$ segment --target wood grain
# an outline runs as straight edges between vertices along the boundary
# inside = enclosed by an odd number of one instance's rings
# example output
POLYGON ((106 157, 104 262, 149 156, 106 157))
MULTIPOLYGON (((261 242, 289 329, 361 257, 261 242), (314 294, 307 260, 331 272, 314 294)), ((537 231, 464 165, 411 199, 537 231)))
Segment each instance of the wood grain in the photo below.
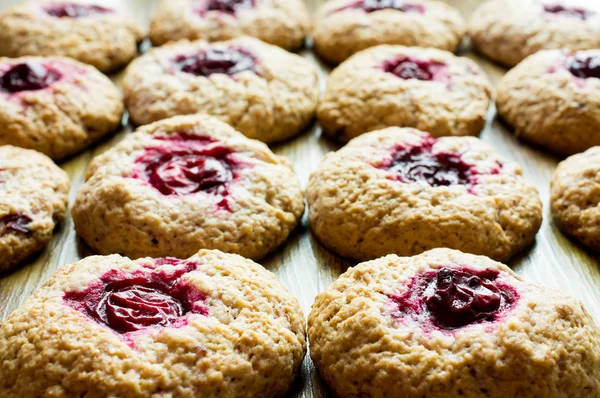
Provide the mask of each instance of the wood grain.
MULTIPOLYGON (((559 159, 519 142, 509 130, 495 119, 495 109, 490 109, 488 124, 482 134, 482 139, 492 145, 504 156, 520 163, 524 169, 525 178, 538 188, 544 204, 544 222, 532 247, 510 263, 513 269, 529 281, 541 282, 547 286, 560 287, 583 301, 596 320, 600 323, 600 270, 596 257, 562 235, 550 218, 548 200, 551 175, 559 159)), ((309 232, 305 215, 302 224, 281 249, 261 262, 264 266, 277 274, 290 291, 299 299, 307 315, 316 294, 326 288, 335 278, 353 264, 335 256, 322 247, 309 232)), ((45 251, 30 263, 24 265, 11 273, 0 276, 0 321, 21 304, 27 297, 59 267, 76 261, 93 253, 75 235, 72 219, 68 218, 56 231, 53 239, 45 251)), ((310 173, 317 168, 324 154, 339 147, 321 137, 320 129, 315 123, 302 135, 288 142, 271 148, 277 153, 289 157, 304 187, 310 173)), ((69 174, 72 184, 70 196, 71 203, 83 181, 86 167, 93 157, 111 147, 131 131, 131 126, 124 125, 122 131, 86 152, 60 165, 69 174)), ((307 356, 301 374, 289 396, 294 397, 330 397, 307 356)), ((157 0, 112 0, 128 7, 145 27, 156 5, 157 0)), ((467 50, 460 54, 475 60, 488 74, 493 82, 497 81, 506 71, 467 50)), ((468 19, 481 0, 447 0, 449 4, 457 6, 468 19)), ((323 88, 329 69, 318 61, 309 50, 303 50, 302 55, 320 66, 323 88)), ((1 0, 0 10, 19 2, 20 0, 1 0)), ((317 0, 307 0, 311 12, 323 1, 317 0)), ((120 77, 118 73, 112 79, 118 84, 120 77)))

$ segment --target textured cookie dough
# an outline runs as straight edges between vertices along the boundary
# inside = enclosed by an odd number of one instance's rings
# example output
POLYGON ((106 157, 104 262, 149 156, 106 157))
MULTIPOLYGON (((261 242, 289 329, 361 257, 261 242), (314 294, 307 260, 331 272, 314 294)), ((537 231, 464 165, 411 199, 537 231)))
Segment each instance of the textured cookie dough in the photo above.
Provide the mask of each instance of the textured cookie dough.
POLYGON ((80 152, 106 135, 113 132, 119 127, 124 109, 121 93, 108 78, 92 67, 64 57, 21 57, 13 59, 0 57, 0 144, 8 144, 36 150, 45 154, 55 160, 61 160, 80 152))
POLYGON ((161 45, 169 41, 184 39, 192 40, 223 41, 246 35, 255 37, 263 41, 291 51, 299 48, 304 44, 304 40, 309 28, 308 13, 302 0, 162 0, 151 22, 149 35, 152 42, 156 45, 161 45))
POLYGON ((411 127, 426 131, 436 137, 450 135, 455 136, 478 135, 485 125, 485 118, 491 98, 491 86, 486 76, 473 61, 441 50, 398 46, 383 45, 360 52, 343 63, 330 74, 324 97, 318 107, 317 116, 325 134, 343 143, 366 132, 392 126, 411 127))
POLYGON ((506 74, 498 84, 496 101, 499 115, 514 127, 517 136, 529 142, 558 154, 568 155, 583 151, 593 146, 600 145, 600 50, 593 50, 572 52, 563 50, 546 50, 534 54, 506 74))
POLYGON ((554 220, 564 233, 578 240, 595 251, 600 251, 600 147, 594 147, 582 153, 570 157, 559 164, 553 175, 551 185, 551 209, 554 220))
POLYGON ((3 398, 86 397, 282 397, 295 378, 306 350, 304 317, 299 305, 272 273, 250 260, 217 251, 201 251, 186 260, 144 258, 134 261, 118 255, 89 257, 62 268, 0 326, 0 394, 3 398))
POLYGON ((133 122, 140 125, 177 115, 201 113, 214 116, 229 124, 249 137, 268 143, 287 139, 299 133, 312 119, 316 109, 319 93, 317 68, 299 56, 249 37, 244 37, 224 42, 210 44, 204 41, 180 42, 154 49, 131 64, 123 81, 125 100, 133 122))
POLYGON ((137 43, 143 39, 144 34, 139 26, 121 10, 109 8, 104 2, 80 0, 59 1, 55 0, 34 0, 10 8, 0 15, 0 56, 16 57, 29 55, 64 56, 92 65, 103 72, 109 72, 125 65, 137 55, 137 43))
POLYGON ((247 138, 229 126, 212 117, 197 115, 176 117, 142 127, 129 137, 93 161, 87 173, 87 181, 78 193, 72 212, 77 233, 95 250, 101 254, 119 253, 136 258, 145 256, 158 257, 170 256, 184 258, 191 255, 201 248, 216 249, 254 259, 259 259, 282 244, 297 224, 304 211, 304 202, 300 185, 287 159, 274 155, 264 144, 247 138))
POLYGON ((506 266, 482 256, 475 256, 448 249, 436 249, 415 257, 399 257, 392 255, 354 266, 317 297, 307 320, 311 357, 322 376, 339 397, 422 398, 475 397, 506 398, 570 397, 593 398, 600 396, 600 331, 581 303, 559 291, 523 281, 506 266), (459 308, 463 304, 476 310, 473 314, 490 315, 475 322, 451 329, 438 327, 439 311, 450 310, 460 319, 474 315, 459 308), (427 276, 434 278, 429 285, 435 291, 417 291, 427 276), (460 281, 460 272, 466 270, 479 276, 460 281), (498 295, 502 295, 500 311, 480 312, 496 309, 498 295), (457 299, 450 307, 446 299, 457 299))
POLYGON ((359 136, 340 150, 327 155, 317 170, 311 174, 306 191, 311 229, 321 243, 331 250, 345 257, 357 260, 373 259, 387 254, 414 255, 433 248, 445 247, 488 256, 498 260, 507 260, 531 244, 542 221, 542 205, 535 188, 525 183, 521 168, 515 163, 502 158, 491 148, 475 137, 446 137, 435 139, 423 132, 406 128, 389 128, 359 136))
POLYGON ((65 172, 55 165, 48 157, 34 151, 6 145, 0 147, 0 272, 9 270, 39 251, 43 249, 50 240, 56 224, 61 222, 64 218, 68 200, 69 180, 65 172))
POLYGON ((318 12, 313 27, 313 38, 314 48, 321 58, 331 63, 340 63, 357 52, 376 45, 387 44, 437 48, 453 52, 457 50, 466 31, 466 24, 459 11, 443 2, 422 0, 333 0, 325 3, 318 12))
POLYGON ((472 16, 469 26, 469 33, 476 48, 487 57, 508 67, 512 67, 528 56, 541 50, 567 48, 578 50, 600 48, 600 4, 595 1, 576 0, 489 0, 476 9, 472 16))

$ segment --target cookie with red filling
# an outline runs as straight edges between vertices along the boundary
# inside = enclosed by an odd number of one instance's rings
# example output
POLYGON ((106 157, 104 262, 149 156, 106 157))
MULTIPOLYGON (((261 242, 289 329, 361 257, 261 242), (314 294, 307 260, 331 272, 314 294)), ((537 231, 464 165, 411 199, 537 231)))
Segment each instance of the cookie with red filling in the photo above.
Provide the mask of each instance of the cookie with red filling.
POLYGON ((324 96, 317 109, 317 116, 325 134, 343 143, 366 132, 392 126, 411 127, 430 132, 434 136, 453 136, 478 135, 485 125, 485 117, 489 106, 492 90, 488 79, 481 69, 472 61, 441 50, 399 46, 383 45, 362 51, 344 62, 332 72, 328 80, 324 96))
POLYGON ((7 144, 36 150, 45 154, 55 160, 62 160, 82 151, 119 127, 124 109, 120 92, 110 80, 94 68, 71 59, 62 57, 21 57, 12 59, 8 58, 0 58, 0 145, 7 144))
POLYGON ((162 45, 169 41, 175 41, 183 39, 194 40, 219 41, 232 39, 244 35, 255 37, 263 41, 291 51, 301 47, 308 31, 309 23, 307 10, 302 0, 163 0, 159 4, 155 14, 151 21, 149 36, 154 45, 162 45))
POLYGON ((324 3, 317 14, 312 33, 315 51, 326 61, 337 64, 343 61, 355 53, 370 47, 386 44, 437 48, 453 52, 457 50, 466 31, 466 23, 458 10, 440 1, 418 0, 332 0, 324 3))
POLYGON ((469 33, 476 49, 491 59, 511 68, 527 57, 541 50, 568 48, 575 50, 582 50, 600 48, 600 5, 597 1, 577 0, 489 0, 477 8, 473 13, 469 27, 469 33))
POLYGON ((328 154, 316 171, 311 174, 306 191, 311 229, 321 243, 329 249, 345 257, 357 260, 370 260, 387 254, 414 255, 433 248, 446 247, 476 254, 483 254, 498 260, 507 260, 528 246, 534 239, 542 221, 542 205, 536 189, 524 181, 521 168, 515 163, 504 158, 476 137, 444 137, 436 139, 424 132, 406 128, 389 128, 366 134, 353 140, 339 151, 328 154))
POLYGON ((70 185, 67 174, 52 162, 49 158, 38 152, 8 145, 0 146, 0 272, 6 271, 21 263, 44 248, 50 240, 55 226, 64 219, 68 200, 68 193, 70 185))
POLYGON ((203 248, 235 253, 254 259, 259 259, 282 244, 298 223, 304 211, 302 190, 290 164, 285 158, 274 155, 264 144, 247 138, 229 126, 211 117, 198 115, 176 117, 145 126, 108 151, 93 160, 87 173, 87 181, 78 193, 72 212, 77 232, 93 249, 102 254, 120 253, 135 258, 144 256, 161 257, 170 256, 184 258, 203 248))
POLYGON ((10 8, 0 15, 0 55, 10 57, 33 55, 55 56, 65 56, 93 66, 103 72, 109 72, 125 65, 137 55, 137 44, 144 37, 144 33, 134 20, 121 10, 107 6, 105 2, 82 0, 34 0, 10 8))
POLYGON ((89 257, 60 269, 31 297, 0 325, 0 396, 7 398, 32 398, 50 394, 59 397, 198 397, 282 397, 295 378, 306 351, 304 317, 298 302, 273 275, 258 264, 238 256, 215 251, 201 251, 186 260, 167 258, 131 260, 118 255, 89 257))
POLYGON ((308 329, 311 357, 319 372, 338 397, 434 398, 451 397, 535 398, 540 397, 573 397, 592 398, 600 395, 600 331, 581 302, 557 290, 525 282, 506 266, 483 256, 476 256, 449 249, 435 249, 414 257, 400 257, 391 255, 357 265, 346 272, 325 291, 317 296, 308 319, 308 329))
POLYGON ((545 50, 532 55, 507 73, 498 83, 496 103, 499 114, 506 122, 514 127, 515 133, 519 138, 557 154, 568 155, 583 151, 593 146, 600 145, 600 50, 569 51, 565 50, 545 50))
POLYGON ((595 251, 600 251, 600 147, 596 146, 582 153, 571 156, 559 164, 554 173, 551 181, 550 198, 551 211, 554 221, 564 233, 576 239, 595 251))
POLYGON ((301 57, 250 37, 244 37, 224 42, 212 43, 201 41, 190 42, 182 41, 154 49, 133 62, 127 70, 123 83, 125 99, 132 121, 140 125, 177 115, 202 113, 217 117, 251 138, 257 139, 267 143, 288 139, 303 130, 314 116, 319 94, 318 76, 316 67, 301 57))

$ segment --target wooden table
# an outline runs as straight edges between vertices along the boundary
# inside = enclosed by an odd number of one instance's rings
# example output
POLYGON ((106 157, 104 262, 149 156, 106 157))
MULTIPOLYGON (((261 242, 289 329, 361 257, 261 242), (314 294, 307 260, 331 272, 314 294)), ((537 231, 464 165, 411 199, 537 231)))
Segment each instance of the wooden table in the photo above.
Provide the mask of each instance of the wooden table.
MULTIPOLYGON (((518 141, 513 134, 495 119, 495 109, 490 109, 489 121, 481 137, 506 157, 516 161, 523 167, 526 180, 538 189, 544 205, 544 222, 532 247, 510 263, 513 269, 527 280, 543 283, 547 286, 560 287, 582 301, 600 324, 600 269, 596 257, 562 235, 555 224, 551 221, 548 200, 551 175, 559 159, 518 141)), ((316 294, 324 289, 352 264, 335 256, 322 247, 310 233, 305 215, 302 224, 281 249, 260 262, 268 269, 276 273, 289 290, 299 299, 307 316, 316 294)), ((68 217, 57 229, 53 239, 45 251, 29 264, 25 264, 11 273, 0 276, 0 320, 4 318, 19 305, 60 266, 72 263, 93 252, 75 235, 72 218, 68 217)), ((271 148, 278 154, 287 156, 293 163, 303 186, 307 183, 310 172, 317 168, 324 154, 339 147, 321 136, 320 129, 315 123, 305 133, 290 141, 271 148)), ((93 157, 111 147, 131 131, 129 126, 119 133, 84 153, 60 165, 70 176, 72 187, 70 194, 71 204, 84 180, 84 173, 88 164, 93 157)), ((317 375, 307 355, 302 373, 290 393, 289 397, 329 397, 330 393, 317 375)), ((128 6, 139 21, 146 27, 158 0, 113 0, 128 6)), ((474 59, 488 74, 495 83, 505 70, 467 51, 463 55, 474 59)), ((447 0, 448 3, 459 8, 467 19, 481 0, 447 0)), ((309 50, 303 50, 302 55, 320 66, 323 89, 329 69, 319 62, 309 50)), ((0 0, 1 10, 22 0, 0 0)), ((312 13, 323 0, 307 0, 312 13)), ((114 81, 119 83, 120 74, 113 76, 114 81)))

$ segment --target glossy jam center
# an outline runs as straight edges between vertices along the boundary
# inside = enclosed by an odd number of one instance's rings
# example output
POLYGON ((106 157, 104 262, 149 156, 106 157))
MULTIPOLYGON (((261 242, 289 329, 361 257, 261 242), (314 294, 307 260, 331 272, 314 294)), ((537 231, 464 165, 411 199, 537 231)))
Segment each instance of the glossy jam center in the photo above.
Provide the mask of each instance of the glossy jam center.
POLYGON ((591 78, 596 78, 600 79, 600 53, 598 52, 593 54, 582 52, 578 52, 573 55, 568 57, 566 61, 566 68, 575 76, 582 79, 591 78))
POLYGON ((54 3, 56 4, 51 4, 44 7, 44 11, 49 15, 58 18, 81 18, 90 16, 96 14, 102 14, 112 12, 112 10, 101 6, 89 4, 69 3, 54 3))
POLYGON ((406 183, 411 182, 424 181, 434 187, 440 186, 461 185, 466 185, 472 183, 472 177, 476 174, 473 166, 464 162, 459 154, 453 153, 437 152, 433 151, 435 140, 431 139, 418 146, 404 147, 399 148, 393 153, 391 162, 384 164, 383 168, 388 170, 393 173, 396 179, 406 183))
POLYGON ((206 51, 195 54, 187 55, 179 55, 173 59, 173 64, 177 70, 199 76, 203 76, 207 77, 213 74, 225 74, 230 76, 245 71, 255 71, 255 60, 251 55, 239 49, 225 48, 213 48, 206 51))
POLYGON ((421 60, 411 57, 398 57, 398 58, 386 61, 383 65, 383 70, 405 80, 412 79, 416 79, 424 81, 440 80, 444 80, 447 75, 447 66, 441 62, 429 60, 421 60))
POLYGON ((555 14, 568 17, 578 18, 582 20, 586 20, 594 14, 593 12, 582 8, 572 7, 566 7, 562 5, 558 4, 547 4, 543 6, 546 13, 555 14))
POLYGON ((10 214, 0 218, 0 233, 9 231, 18 232, 22 233, 27 234, 31 232, 27 226, 33 221, 31 217, 21 214, 10 214))
POLYGON ((28 62, 14 65, 1 76, 0 81, 1 89, 6 92, 13 93, 24 91, 40 90, 46 88, 60 79, 62 76, 59 72, 44 65, 37 63, 28 62))
POLYGON ((425 12, 425 6, 420 4, 414 4, 401 0, 359 0, 334 10, 334 12, 349 9, 362 9, 368 13, 386 9, 391 9, 409 13, 419 13, 421 14, 425 12))
POLYGON ((206 8, 207 11, 218 11, 230 14, 235 14, 237 11, 254 7, 254 0, 210 0, 207 5, 206 8))
POLYGON ((240 165, 233 157, 233 151, 208 138, 182 134, 164 139, 165 145, 147 148, 144 154, 135 161, 143 167, 143 172, 148 182, 156 189, 165 195, 183 195, 192 194, 202 191, 209 193, 227 194, 225 188, 235 177, 236 172, 240 165))
POLYGON ((501 314, 513 307, 518 297, 514 288, 498 280, 499 272, 491 270, 475 270, 467 268, 452 268, 444 267, 435 271, 431 271, 420 275, 410 283, 407 291, 403 295, 391 297, 396 307, 392 315, 398 318, 408 317, 425 324, 429 322, 438 329, 452 330, 483 322, 495 322, 501 314))
POLYGON ((149 269, 128 274, 118 270, 112 270, 103 275, 98 281, 93 282, 83 291, 66 292, 63 298, 67 305, 87 315, 99 323, 106 325, 116 332, 123 333, 133 332, 149 328, 173 326, 186 314, 190 312, 208 315, 208 310, 203 304, 205 296, 180 279, 183 275, 196 269, 198 264, 194 262, 174 259, 156 259, 154 267, 169 264, 175 266, 174 270, 168 271, 163 270, 149 269))

